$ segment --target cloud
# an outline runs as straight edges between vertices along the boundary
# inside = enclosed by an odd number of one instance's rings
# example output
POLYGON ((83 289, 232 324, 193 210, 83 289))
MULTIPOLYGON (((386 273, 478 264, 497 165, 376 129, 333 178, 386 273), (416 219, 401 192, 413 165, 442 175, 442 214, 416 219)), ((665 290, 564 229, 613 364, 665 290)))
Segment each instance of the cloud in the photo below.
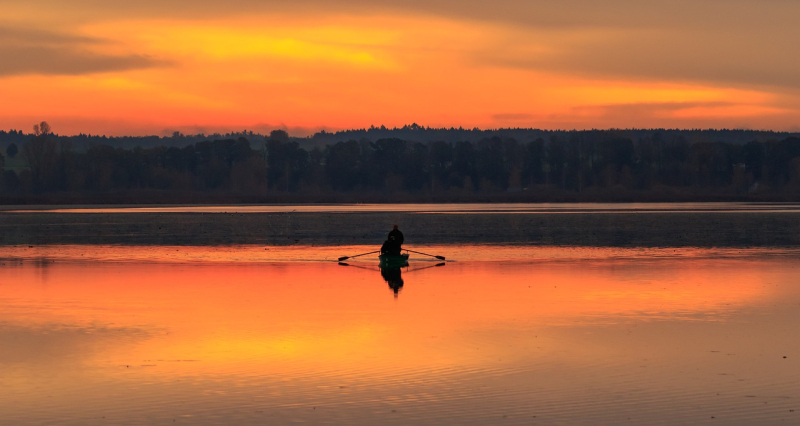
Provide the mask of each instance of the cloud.
POLYGON ((728 107, 734 105, 733 103, 717 101, 718 102, 664 102, 612 104, 581 106, 572 107, 573 112, 580 115, 589 114, 604 118, 615 118, 628 117, 636 119, 643 118, 664 118, 687 109, 728 107))
POLYGON ((592 117, 597 121, 612 127, 632 126, 632 123, 650 123, 651 126, 673 128, 689 126, 698 127, 763 128, 778 128, 783 127, 772 123, 781 119, 792 112, 766 105, 758 105, 725 101, 710 102, 669 102, 635 103, 600 105, 574 107, 569 115, 583 117, 592 117), (772 126, 758 126, 753 124, 754 120, 760 117, 760 122, 768 123, 772 126))
POLYGON ((762 27, 784 32, 789 28, 775 28, 776 24, 792 25, 800 7, 795 0, 675 0, 668 2, 661 0, 563 0, 556 2, 549 0, 497 0, 490 2, 483 0, 370 0, 340 0, 334 3, 327 0, 230 0, 223 2, 188 0, 141 0, 134 2, 123 0, 71 0, 68 5, 60 0, 29 0, 24 3, 32 15, 41 17, 49 14, 84 20, 131 18, 189 19, 283 13, 296 17, 314 15, 344 15, 401 14, 432 15, 454 19, 464 19, 519 24, 526 27, 629 27, 650 28, 703 26, 708 27, 741 26, 745 31, 762 27))
POLYGON ((4 79, 4 97, 16 106, 6 114, 46 117, 51 124, 62 118, 65 127, 77 128, 64 112, 120 125, 83 128, 120 133, 120 127, 150 133, 175 126, 241 129, 236 123, 285 122, 301 133, 324 123, 343 128, 424 120, 432 124, 468 126, 499 123, 554 127, 632 125, 626 118, 639 117, 637 125, 717 120, 724 111, 762 125, 795 126, 800 97, 800 56, 793 54, 800 29, 794 22, 800 11, 797 0, 657 0, 565 0, 558 2, 539 0, 436 0, 343 0, 334 3, 320 0, 136 1, 30 0, 0 6, 1 19, 15 26, 0 33, 0 76, 27 74, 71 75, 110 72, 97 78, 58 78, 4 79), (675 102, 733 101, 735 105, 699 105, 674 109, 675 102), (62 95, 43 106, 29 101, 55 91, 62 95), (115 75, 112 71, 171 66, 163 69, 115 75), (572 109, 582 105, 606 105, 605 109, 572 109), (48 31, 19 29, 34 25, 48 31), (786 110, 767 112, 768 106, 786 110), (655 107, 652 102, 673 102, 655 107))
POLYGON ((0 46, 0 57, 13 59, 0 62, 0 76, 7 76, 27 74, 62 75, 78 75, 166 66, 170 62, 157 60, 146 56, 137 55, 123 56, 109 56, 94 54, 90 52, 37 47, 31 48, 19 48, 4 46, 0 46))
POLYGON ((789 39, 770 34, 753 34, 733 28, 723 31, 709 31, 705 29, 694 29, 677 32, 651 29, 600 29, 577 31, 550 30, 520 31, 510 37, 498 40, 496 44, 476 53, 473 59, 476 64, 554 72, 592 78, 701 82, 727 86, 800 88, 800 74, 796 72, 800 65, 800 56, 788 54, 797 38, 789 39))
POLYGON ((62 46, 80 43, 85 44, 97 43, 99 40, 93 38, 62 33, 58 33, 28 28, 19 28, 4 26, 0 26, 0 44, 6 44, 26 47, 39 45, 58 46, 62 46))
POLYGON ((731 101, 688 101, 686 102, 637 102, 573 106, 562 111, 536 114, 526 113, 507 113, 490 115, 493 125, 503 127, 524 126, 550 128, 621 128, 644 127, 675 128, 688 127, 743 128, 760 128, 787 129, 785 125, 780 124, 787 115, 792 115, 792 111, 765 105, 742 103, 731 101), (766 123, 760 126, 753 123, 766 123))
MULTIPOLYGON (((297 21, 305 19, 318 25, 334 22, 344 16, 360 16, 368 23, 375 16, 422 16, 482 25, 489 23, 496 26, 496 32, 512 32, 514 37, 504 39, 476 57, 479 63, 607 78, 631 78, 713 82, 725 85, 800 87, 800 55, 794 55, 796 40, 800 39, 800 27, 793 22, 800 13, 800 2, 789 0, 675 0, 668 2, 660 0, 564 0, 557 2, 549 0, 441 0, 433 2, 428 0, 343 0, 333 3, 322 0, 232 0, 221 2, 141 0, 134 2, 118 0, 73 0, 67 6, 59 0, 30 0, 26 4, 28 21, 45 15, 54 21, 91 22, 150 19, 173 20, 220 19, 236 16, 251 19, 264 16, 266 28, 282 19, 297 21), (542 47, 551 54, 542 55, 542 47)), ((146 57, 128 58, 131 65, 149 63, 146 57)), ((485 37, 490 40, 497 34, 486 32, 485 37)))
POLYGON ((153 58, 149 56, 132 54, 126 55, 111 55, 93 52, 90 48, 107 43, 103 40, 75 35, 22 28, 0 27, 0 65, 0 77, 7 76, 30 74, 57 75, 77 75, 157 67, 169 66, 171 62, 153 58))

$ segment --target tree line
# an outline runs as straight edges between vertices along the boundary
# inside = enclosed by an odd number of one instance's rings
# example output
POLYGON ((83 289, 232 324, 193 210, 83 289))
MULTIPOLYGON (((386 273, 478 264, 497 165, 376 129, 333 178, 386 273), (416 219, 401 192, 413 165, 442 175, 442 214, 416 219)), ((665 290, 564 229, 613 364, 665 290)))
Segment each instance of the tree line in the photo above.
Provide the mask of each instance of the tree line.
POLYGON ((123 148, 100 143, 78 148, 71 138, 55 136, 43 122, 22 146, 9 145, 0 159, 0 194, 5 203, 83 200, 119 202, 238 201, 246 202, 299 201, 311 202, 404 201, 631 201, 725 200, 800 200, 800 138, 794 137, 739 143, 725 141, 691 142, 680 133, 652 132, 635 139, 614 130, 559 133, 528 140, 493 135, 476 141, 414 141, 394 137, 350 139, 306 149, 284 131, 276 130, 256 144, 244 136, 200 141, 181 147, 167 146, 123 148), (18 157, 16 169, 4 167, 6 159, 18 157))

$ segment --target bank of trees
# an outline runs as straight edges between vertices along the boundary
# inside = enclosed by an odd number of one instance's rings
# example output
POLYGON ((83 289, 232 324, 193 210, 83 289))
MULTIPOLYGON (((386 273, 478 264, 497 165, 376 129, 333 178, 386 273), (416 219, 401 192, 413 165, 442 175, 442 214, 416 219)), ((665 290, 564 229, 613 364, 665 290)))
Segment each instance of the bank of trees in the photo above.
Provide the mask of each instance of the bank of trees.
MULTIPOLYGON (((191 194, 190 200, 201 202, 208 195, 242 196, 249 201, 293 200, 298 201, 412 201, 466 201, 476 199, 496 199, 525 201, 566 200, 772 199, 779 200, 800 199, 800 139, 793 137, 742 144, 725 142, 691 142, 676 134, 665 136, 656 132, 635 140, 611 131, 576 132, 523 141, 495 136, 472 142, 418 142, 396 138, 346 140, 306 150, 283 131, 276 131, 255 147, 246 137, 200 141, 183 147, 117 148, 100 143, 78 148, 70 138, 57 137, 47 128, 40 128, 18 151, 25 167, 1 171, 0 194, 7 200, 84 196, 94 194, 129 194, 131 202, 145 202, 154 193, 176 196, 191 194)), ((0 169, 5 163, 0 155, 0 169)))

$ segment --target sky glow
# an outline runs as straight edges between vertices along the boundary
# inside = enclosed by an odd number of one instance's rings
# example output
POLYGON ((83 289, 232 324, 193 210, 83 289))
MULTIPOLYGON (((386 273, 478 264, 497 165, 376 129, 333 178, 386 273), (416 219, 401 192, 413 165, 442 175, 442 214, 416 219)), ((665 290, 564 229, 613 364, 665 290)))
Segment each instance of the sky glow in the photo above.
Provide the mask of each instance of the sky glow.
POLYGON ((531 127, 549 129, 623 128, 742 128, 799 131, 800 127, 800 59, 793 52, 800 33, 792 18, 800 15, 799 3, 781 0, 670 2, 615 0, 601 3, 576 0, 561 2, 506 0, 491 2, 441 0, 435 3, 375 1, 365 4, 347 0, 332 6, 327 2, 229 0, 227 7, 199 2, 118 2, 32 0, 23 4, 0 4, 0 64, 0 129, 23 129, 46 119, 58 134, 136 135, 250 130, 263 132, 282 127, 297 136, 316 131, 416 123, 433 127, 531 127))

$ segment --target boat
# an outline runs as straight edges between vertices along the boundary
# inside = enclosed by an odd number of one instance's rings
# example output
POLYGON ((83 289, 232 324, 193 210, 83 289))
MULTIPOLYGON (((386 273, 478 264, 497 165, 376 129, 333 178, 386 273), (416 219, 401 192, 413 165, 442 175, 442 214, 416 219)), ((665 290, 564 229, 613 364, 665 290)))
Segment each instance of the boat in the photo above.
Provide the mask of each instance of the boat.
POLYGON ((405 266, 408 266, 409 253, 403 254, 383 254, 379 255, 380 267, 385 268, 397 268, 405 266))

